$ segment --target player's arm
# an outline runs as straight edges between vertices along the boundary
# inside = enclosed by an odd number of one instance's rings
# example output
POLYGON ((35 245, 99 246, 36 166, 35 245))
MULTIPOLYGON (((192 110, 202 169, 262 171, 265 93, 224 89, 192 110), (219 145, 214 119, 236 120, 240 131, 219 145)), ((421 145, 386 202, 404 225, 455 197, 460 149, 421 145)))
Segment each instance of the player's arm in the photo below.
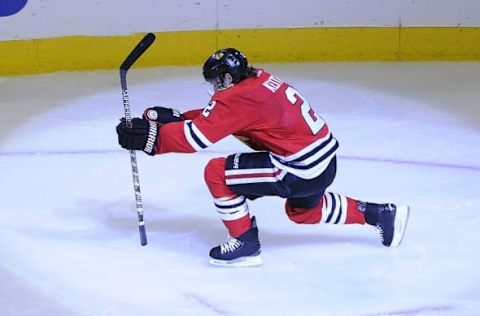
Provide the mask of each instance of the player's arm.
POLYGON ((250 116, 242 110, 242 106, 230 106, 219 101, 212 100, 206 108, 202 110, 202 113, 191 120, 184 121, 181 125, 174 123, 163 126, 160 132, 160 142, 157 148, 157 153, 174 152, 189 152, 198 151, 206 148, 227 136, 234 134, 244 128, 249 124, 250 116))
MULTIPOLYGON (((129 125, 123 118, 116 128, 118 136, 118 141, 121 147, 130 150, 141 150, 150 155, 156 154, 160 143, 160 129, 162 126, 169 125, 173 123, 177 123, 198 116, 202 110, 192 110, 182 113, 176 109, 157 106, 148 108, 144 112, 141 118, 134 118, 129 125)), ((175 136, 181 133, 172 133, 172 137, 164 136, 166 147, 171 148, 171 151, 186 152, 193 152, 192 148, 188 146, 182 146, 182 141, 177 141, 175 136)), ((184 125, 178 124, 179 127, 184 125)))
POLYGON ((177 110, 163 107, 153 107, 145 110, 143 118, 153 122, 159 123, 162 128, 158 130, 155 153, 178 152, 188 153, 197 151, 190 145, 185 136, 185 131, 186 127, 183 121, 190 121, 200 116, 204 109, 197 109, 191 110, 181 113, 177 110), (170 123, 183 122, 180 124, 172 124, 170 123))
POLYGON ((132 128, 129 128, 123 120, 117 127, 117 132, 119 139, 119 143, 123 148, 137 150, 142 150, 150 155, 172 152, 189 153, 201 150, 229 135, 234 134, 248 124, 248 115, 240 110, 221 104, 213 112, 213 107, 217 104, 213 101, 203 110, 201 115, 197 116, 192 120, 178 120, 172 121, 162 124, 166 120, 151 120, 136 118, 132 120, 132 128))
POLYGON ((141 150, 150 155, 168 152, 183 152, 187 153, 195 151, 188 143, 184 137, 184 121, 179 121, 162 124, 152 120, 148 120, 144 118, 133 118, 129 125, 122 117, 120 123, 116 126, 116 130, 118 137, 118 143, 122 148, 130 150, 141 150))
POLYGON ((190 110, 182 113, 182 117, 186 120, 192 120, 197 117, 200 116, 203 111, 203 109, 193 109, 195 110, 190 110))

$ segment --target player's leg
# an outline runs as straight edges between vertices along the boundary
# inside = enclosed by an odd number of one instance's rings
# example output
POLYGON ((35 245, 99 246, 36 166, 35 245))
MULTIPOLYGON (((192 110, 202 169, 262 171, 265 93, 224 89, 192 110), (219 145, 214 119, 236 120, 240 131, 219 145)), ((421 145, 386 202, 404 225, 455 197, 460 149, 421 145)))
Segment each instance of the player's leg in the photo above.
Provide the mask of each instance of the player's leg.
POLYGON ((314 179, 310 180, 297 179, 291 182, 289 186, 291 191, 291 198, 287 199, 285 206, 286 213, 292 221, 302 224, 313 224, 317 223, 336 224, 369 224, 376 227, 380 232, 382 243, 386 246, 397 246, 401 241, 403 237, 407 223, 409 210, 407 206, 397 206, 391 203, 385 204, 380 204, 361 201, 340 194, 329 192, 325 192, 326 188, 332 183, 336 172, 336 163, 334 159, 322 175, 314 179), (312 188, 316 188, 319 192, 312 192, 312 188))
POLYGON ((256 153, 245 153, 232 155, 226 158, 220 158, 212 159, 207 165, 205 169, 205 181, 213 197, 219 215, 229 232, 231 236, 236 237, 246 231, 251 225, 247 201, 247 199, 254 199, 263 196, 277 196, 288 197, 289 192, 288 188, 281 180, 285 174, 272 165, 267 152, 258 152, 256 153))
POLYGON ((290 189, 290 195, 285 204, 285 209, 288 216, 292 221, 302 224, 330 223, 331 224, 352 224, 356 223, 361 224, 365 224, 365 216, 357 207, 359 201, 334 193, 324 192, 333 182, 336 175, 336 158, 333 158, 329 165, 321 175, 313 179, 309 180, 302 179, 291 175, 287 182, 290 189))
MULTIPOLYGON (((313 224, 320 223, 340 225, 343 224, 368 224, 377 228, 380 233, 382 244, 388 247, 394 247, 399 245, 403 238, 408 220, 409 210, 409 206, 397 206, 391 203, 381 204, 360 201, 334 193, 326 192, 322 197, 319 203, 313 207, 306 207, 297 203, 298 199, 288 199, 284 207, 289 218, 293 221, 300 224, 313 224)), ((298 200, 310 200, 312 197, 301 198, 298 200)))
POLYGON ((260 246, 255 218, 250 216, 248 208, 247 199, 254 199, 262 196, 271 195, 288 197, 288 188, 280 181, 285 174, 272 165, 268 153, 264 152, 257 152, 232 155, 226 158, 217 158, 210 161, 205 168, 205 180, 214 200, 217 211, 219 215, 229 232, 230 237, 226 243, 212 249, 210 253, 211 263, 221 265, 247 265, 260 264, 260 246))
POLYGON ((205 181, 214 199, 214 203, 218 214, 220 218, 229 232, 229 236, 224 243, 211 249, 209 263, 221 266, 253 266, 262 264, 260 256, 261 250, 255 218, 250 216, 246 196, 234 192, 226 185, 225 180, 226 158, 215 158, 208 163, 205 169, 205 181))
POLYGON ((232 237, 237 237, 249 229, 251 225, 249 210, 246 197, 235 193, 225 184, 225 170, 226 158, 217 158, 210 160, 206 167, 205 166, 204 176, 207 186, 214 199, 214 203, 219 217, 223 222, 232 237))
POLYGON ((365 214, 360 211, 358 207, 358 201, 354 199, 334 193, 327 192, 319 196, 311 196, 299 198, 291 198, 286 201, 285 206, 286 212, 291 221, 301 224, 315 224, 319 223, 334 224, 365 224, 365 214))

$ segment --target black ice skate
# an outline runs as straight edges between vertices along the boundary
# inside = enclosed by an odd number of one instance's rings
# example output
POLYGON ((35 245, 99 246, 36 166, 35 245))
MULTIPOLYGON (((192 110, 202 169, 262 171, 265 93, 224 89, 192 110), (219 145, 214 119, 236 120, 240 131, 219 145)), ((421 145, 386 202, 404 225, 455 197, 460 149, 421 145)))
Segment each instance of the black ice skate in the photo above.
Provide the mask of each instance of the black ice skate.
POLYGON ((209 263, 219 266, 244 267, 261 265, 262 261, 260 255, 261 249, 258 237, 258 229, 256 223, 255 217, 252 217, 252 227, 246 232, 237 238, 229 237, 224 243, 211 249, 209 263))
POLYGON ((383 246, 394 247, 398 246, 401 242, 404 236, 408 220, 409 212, 409 206, 397 206, 393 204, 383 204, 377 205, 378 211, 378 216, 376 226, 380 233, 383 246))

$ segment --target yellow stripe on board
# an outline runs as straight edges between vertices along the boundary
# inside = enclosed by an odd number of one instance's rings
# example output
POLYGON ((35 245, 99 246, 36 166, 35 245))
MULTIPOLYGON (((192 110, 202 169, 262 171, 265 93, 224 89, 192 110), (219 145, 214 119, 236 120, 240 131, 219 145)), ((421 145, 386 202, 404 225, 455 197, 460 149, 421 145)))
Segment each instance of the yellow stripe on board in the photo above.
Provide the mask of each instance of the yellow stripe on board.
MULTIPOLYGON (((334 27, 324 28, 245 29, 239 30, 214 30, 167 32, 157 32, 157 41, 139 61, 137 66, 144 67, 171 65, 191 65, 203 63, 207 56, 219 47, 235 47, 245 52, 252 63, 279 62, 355 61, 457 61, 480 60, 480 27, 334 27)), ((32 74, 64 70, 71 71, 101 69, 116 69, 130 51, 144 34, 137 34, 128 36, 71 36, 55 38, 26 40, 0 41, 0 75, 32 74)))
POLYGON ((400 56, 402 61, 431 61, 435 60, 444 61, 476 61, 480 60, 480 27, 475 27, 465 28, 461 27, 455 28, 431 28, 411 27, 409 28, 402 28, 401 35, 401 52, 400 56))

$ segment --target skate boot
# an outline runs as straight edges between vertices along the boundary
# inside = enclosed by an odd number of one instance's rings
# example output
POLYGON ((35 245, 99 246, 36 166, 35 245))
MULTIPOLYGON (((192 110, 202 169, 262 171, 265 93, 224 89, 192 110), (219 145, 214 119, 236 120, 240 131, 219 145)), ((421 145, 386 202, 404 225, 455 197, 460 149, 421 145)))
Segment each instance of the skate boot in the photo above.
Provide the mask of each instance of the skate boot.
POLYGON ((211 249, 209 263, 218 266, 241 267, 262 265, 262 261, 260 255, 261 249, 258 237, 258 229, 256 223, 255 217, 252 217, 252 225, 250 229, 237 238, 229 236, 224 243, 211 249))
POLYGON ((404 236, 408 220, 409 212, 409 206, 397 206, 393 204, 374 204, 377 209, 378 215, 375 226, 380 233, 381 239, 384 246, 390 247, 394 247, 398 246, 401 242, 404 236))

